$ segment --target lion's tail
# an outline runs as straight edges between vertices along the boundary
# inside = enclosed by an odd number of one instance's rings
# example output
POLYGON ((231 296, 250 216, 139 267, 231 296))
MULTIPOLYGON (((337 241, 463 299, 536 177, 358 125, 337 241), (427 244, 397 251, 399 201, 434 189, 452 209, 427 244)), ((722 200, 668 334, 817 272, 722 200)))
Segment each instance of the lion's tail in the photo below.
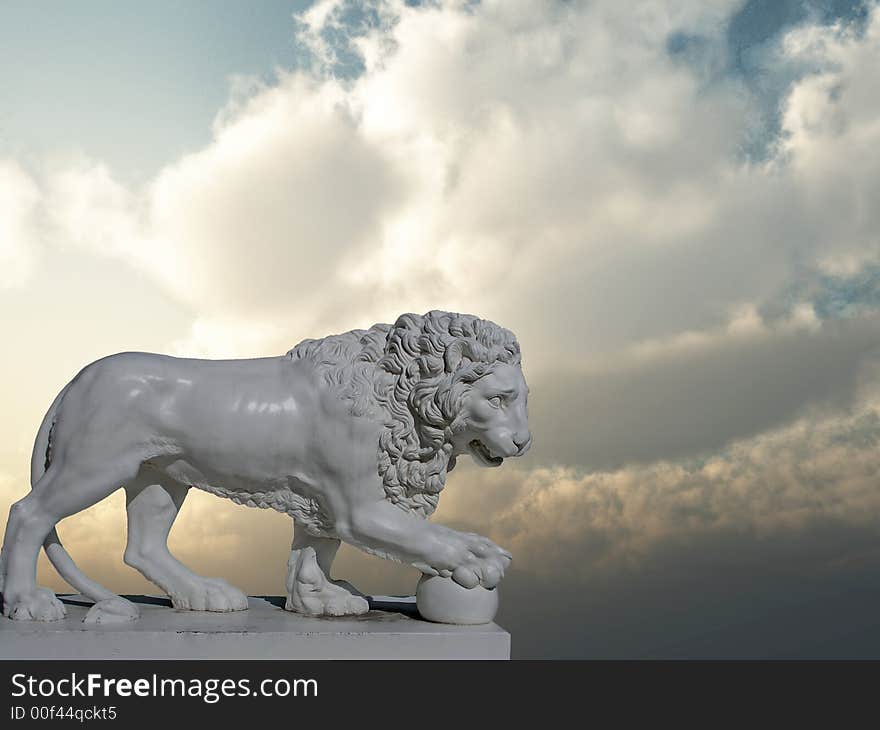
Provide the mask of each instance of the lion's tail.
MULTIPOLYGON (((109 590, 87 577, 76 565, 60 541, 57 530, 53 527, 43 544, 47 557, 60 576, 78 592, 96 602, 112 599, 124 600, 109 590)), ((35 441, 31 463, 31 484, 33 488, 45 473, 51 463, 51 440, 58 409, 70 385, 67 385, 57 396, 50 407, 41 424, 35 441)), ((2 588, 4 570, 0 567, 0 589, 2 588)), ((0 566, 2 565, 2 556, 0 556, 0 566)))

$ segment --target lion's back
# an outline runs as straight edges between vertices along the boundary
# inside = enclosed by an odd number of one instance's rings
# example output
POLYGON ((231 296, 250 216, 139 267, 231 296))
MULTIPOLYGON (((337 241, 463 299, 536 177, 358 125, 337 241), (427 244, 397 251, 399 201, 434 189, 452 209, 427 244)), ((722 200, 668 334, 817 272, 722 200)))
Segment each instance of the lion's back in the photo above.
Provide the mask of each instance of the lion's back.
POLYGON ((232 448, 240 441, 242 434, 265 435, 278 425, 279 416, 289 417, 291 412, 306 409, 307 387, 293 388, 291 383, 282 382, 282 358, 264 358, 248 360, 202 360, 139 352, 125 352, 103 358, 85 367, 68 386, 57 415, 56 437, 81 442, 90 438, 117 441, 123 436, 135 443, 177 443, 184 449, 184 442, 196 438, 232 448), (284 392, 285 385, 291 387, 290 392, 284 392))

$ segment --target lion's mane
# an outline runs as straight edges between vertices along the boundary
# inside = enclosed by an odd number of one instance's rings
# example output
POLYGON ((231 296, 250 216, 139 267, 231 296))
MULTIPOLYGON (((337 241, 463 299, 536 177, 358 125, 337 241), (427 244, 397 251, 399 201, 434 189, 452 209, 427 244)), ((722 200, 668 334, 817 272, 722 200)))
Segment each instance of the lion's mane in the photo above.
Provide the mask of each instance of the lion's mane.
POLYGON ((424 315, 404 314, 393 325, 377 324, 367 330, 356 330, 315 340, 305 340, 288 352, 289 358, 308 362, 341 399, 348 401, 352 415, 376 418, 385 424, 378 443, 378 470, 388 499, 400 508, 428 517, 435 509, 448 472, 453 468, 452 435, 466 425, 461 407, 472 383, 493 371, 497 363, 520 364, 520 348, 513 333, 487 320, 468 315, 433 310, 424 315))

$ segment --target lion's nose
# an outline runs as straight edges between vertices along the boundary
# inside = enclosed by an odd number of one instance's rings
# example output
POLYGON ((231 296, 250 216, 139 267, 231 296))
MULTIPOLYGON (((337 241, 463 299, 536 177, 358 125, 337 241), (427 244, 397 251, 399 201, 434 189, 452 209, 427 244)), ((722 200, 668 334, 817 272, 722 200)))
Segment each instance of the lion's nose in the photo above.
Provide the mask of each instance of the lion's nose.
POLYGON ((513 440, 518 449, 517 455, 521 455, 525 453, 529 448, 531 446, 532 440, 531 434, 528 434, 525 438, 519 437, 515 437, 513 440))

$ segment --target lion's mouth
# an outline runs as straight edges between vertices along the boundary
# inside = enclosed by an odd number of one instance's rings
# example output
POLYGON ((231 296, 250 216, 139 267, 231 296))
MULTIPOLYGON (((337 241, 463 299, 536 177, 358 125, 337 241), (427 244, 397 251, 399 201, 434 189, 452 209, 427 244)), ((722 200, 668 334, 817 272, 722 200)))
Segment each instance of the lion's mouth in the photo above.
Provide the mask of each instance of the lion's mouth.
POLYGON ((497 467, 503 463, 503 457, 493 456, 487 447, 477 439, 470 441, 469 446, 472 457, 484 466, 493 467, 497 467))

